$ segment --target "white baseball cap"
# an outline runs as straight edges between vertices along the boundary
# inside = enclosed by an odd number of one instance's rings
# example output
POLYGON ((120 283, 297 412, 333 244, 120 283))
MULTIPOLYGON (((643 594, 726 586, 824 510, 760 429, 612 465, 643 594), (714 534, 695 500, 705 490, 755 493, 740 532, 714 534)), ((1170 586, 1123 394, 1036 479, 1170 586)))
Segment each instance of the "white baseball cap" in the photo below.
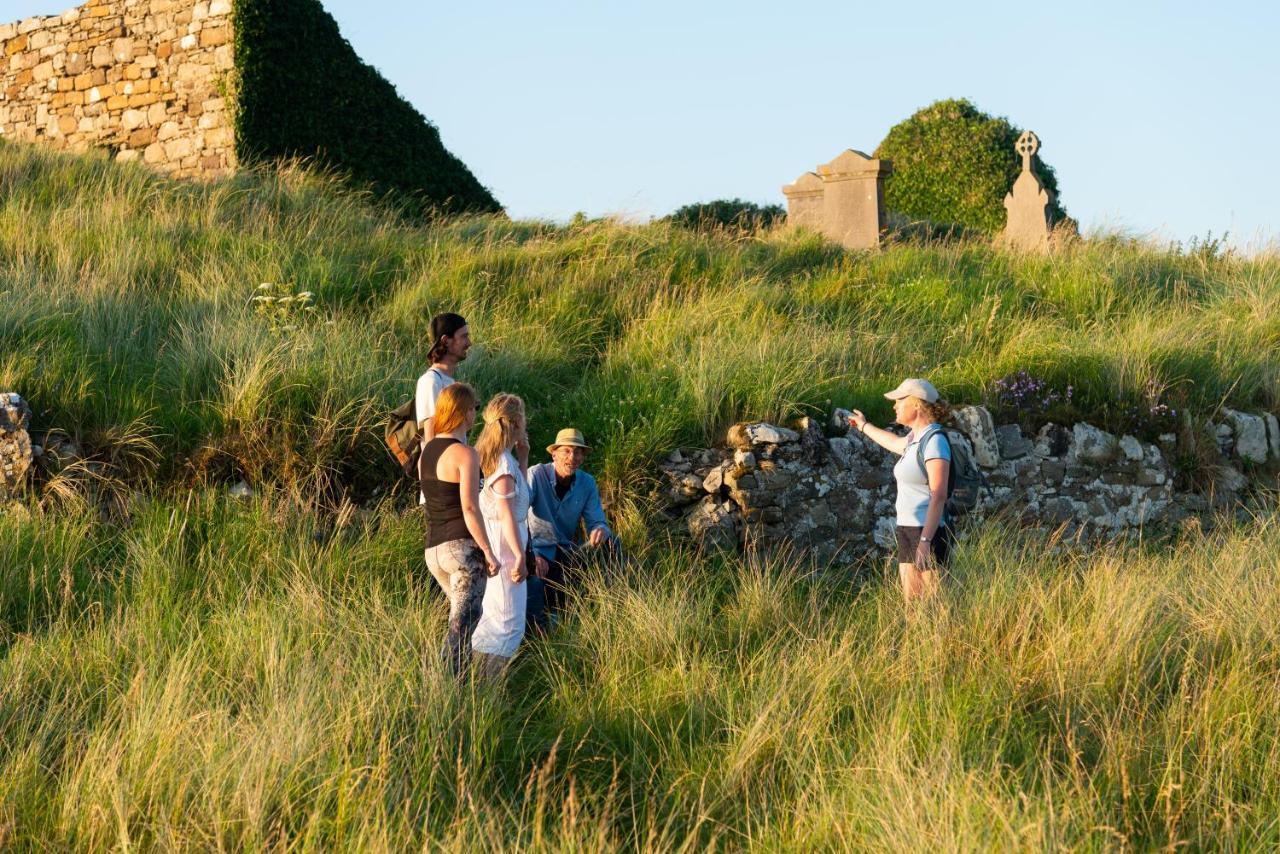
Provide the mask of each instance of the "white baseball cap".
POLYGON ((924 400, 929 403, 938 402, 939 394, 936 388, 927 380, 918 378, 910 378, 903 381, 897 388, 892 391, 885 393, 884 397, 891 400, 898 400, 908 397, 916 397, 924 400))

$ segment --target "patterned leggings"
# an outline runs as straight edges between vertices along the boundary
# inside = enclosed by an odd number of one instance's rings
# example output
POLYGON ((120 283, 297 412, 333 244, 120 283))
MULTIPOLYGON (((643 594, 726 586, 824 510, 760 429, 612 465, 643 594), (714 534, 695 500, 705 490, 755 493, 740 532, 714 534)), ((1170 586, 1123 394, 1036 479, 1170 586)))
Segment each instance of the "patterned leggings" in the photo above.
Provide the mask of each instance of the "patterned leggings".
POLYGON ((448 632, 440 655, 455 675, 461 675, 466 672, 471 655, 471 635, 481 615, 481 607, 486 581, 486 566, 483 553, 472 539, 456 539, 425 549, 425 559, 429 570, 446 594, 449 602, 448 632))

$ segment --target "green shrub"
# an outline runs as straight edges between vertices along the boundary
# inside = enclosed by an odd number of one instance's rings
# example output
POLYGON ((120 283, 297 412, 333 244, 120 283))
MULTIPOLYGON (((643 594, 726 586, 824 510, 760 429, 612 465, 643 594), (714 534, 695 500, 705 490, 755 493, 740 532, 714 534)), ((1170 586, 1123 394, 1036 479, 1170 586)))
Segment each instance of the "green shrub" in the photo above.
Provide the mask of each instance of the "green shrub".
POLYGON ((362 62, 317 0, 235 0, 236 132, 237 157, 248 164, 296 158, 309 159, 337 171, 410 212, 498 212, 502 207, 465 165, 444 148, 437 129, 411 105, 375 69, 362 62))
MULTIPOLYGON (((1003 203, 1022 167, 1014 146, 1022 130, 1005 119, 983 113, 967 100, 942 100, 924 108, 892 128, 875 152, 875 156, 893 161, 893 174, 885 181, 885 198, 887 210, 936 225, 957 226, 992 234, 1002 229, 1007 218, 1003 203)), ((1053 223, 1066 219, 1067 213, 1058 201, 1058 187, 1055 172, 1036 155, 1034 167, 1046 189, 1054 195, 1049 214, 1053 223)))
POLYGON ((667 218, 677 226, 700 231, 722 229, 748 231, 770 226, 785 217, 785 210, 779 205, 762 205, 736 198, 729 200, 724 199, 686 205, 678 209, 667 218))

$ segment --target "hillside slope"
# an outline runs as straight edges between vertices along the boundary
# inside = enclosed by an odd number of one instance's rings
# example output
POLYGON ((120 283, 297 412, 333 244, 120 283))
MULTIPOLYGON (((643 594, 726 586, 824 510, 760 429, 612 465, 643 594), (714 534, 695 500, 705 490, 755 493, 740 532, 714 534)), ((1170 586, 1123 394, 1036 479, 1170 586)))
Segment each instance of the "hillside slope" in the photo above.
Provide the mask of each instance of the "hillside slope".
POLYGON ((882 419, 889 413, 879 394, 905 375, 927 375, 954 401, 980 401, 998 378, 1023 369, 1075 394, 1060 416, 1138 430, 1154 399, 1206 413, 1220 405, 1280 409, 1280 261, 1161 251, 1120 239, 1086 242, 1052 258, 1024 258, 978 243, 899 247, 877 254, 848 254, 812 235, 771 231, 747 240, 598 221, 575 227, 472 217, 415 229, 328 183, 298 174, 251 176, 213 185, 175 183, 98 159, 55 155, 21 146, 0 145, 0 383, 35 402, 37 426, 77 431, 89 448, 106 448, 126 435, 151 437, 161 478, 191 478, 194 457, 223 474, 262 480, 321 473, 368 488, 392 475, 377 427, 383 412, 409 396, 426 359, 428 318, 443 309, 464 313, 479 344, 460 372, 486 395, 505 389, 527 397, 535 447, 568 423, 580 427, 600 451, 592 464, 617 486, 676 444, 712 441, 736 418, 785 418, 835 405, 860 406, 882 419), (254 311, 263 282, 285 293, 313 292, 317 312, 280 325, 254 311))

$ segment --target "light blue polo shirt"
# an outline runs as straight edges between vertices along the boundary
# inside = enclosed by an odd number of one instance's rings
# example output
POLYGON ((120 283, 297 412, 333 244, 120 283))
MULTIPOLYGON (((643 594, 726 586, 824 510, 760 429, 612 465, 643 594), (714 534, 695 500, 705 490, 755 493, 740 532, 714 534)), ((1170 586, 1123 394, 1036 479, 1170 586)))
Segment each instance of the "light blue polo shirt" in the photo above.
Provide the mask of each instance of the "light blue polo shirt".
MULTIPOLYGON (((908 443, 901 457, 893 468, 897 486, 896 513, 896 525, 908 527, 924 527, 931 495, 926 472, 919 462, 919 441, 914 432, 908 436, 908 443)), ((935 459, 951 460, 951 450, 949 442, 940 427, 930 426, 919 436, 925 443, 924 461, 935 459)), ((940 525, 946 523, 944 517, 940 525)))

